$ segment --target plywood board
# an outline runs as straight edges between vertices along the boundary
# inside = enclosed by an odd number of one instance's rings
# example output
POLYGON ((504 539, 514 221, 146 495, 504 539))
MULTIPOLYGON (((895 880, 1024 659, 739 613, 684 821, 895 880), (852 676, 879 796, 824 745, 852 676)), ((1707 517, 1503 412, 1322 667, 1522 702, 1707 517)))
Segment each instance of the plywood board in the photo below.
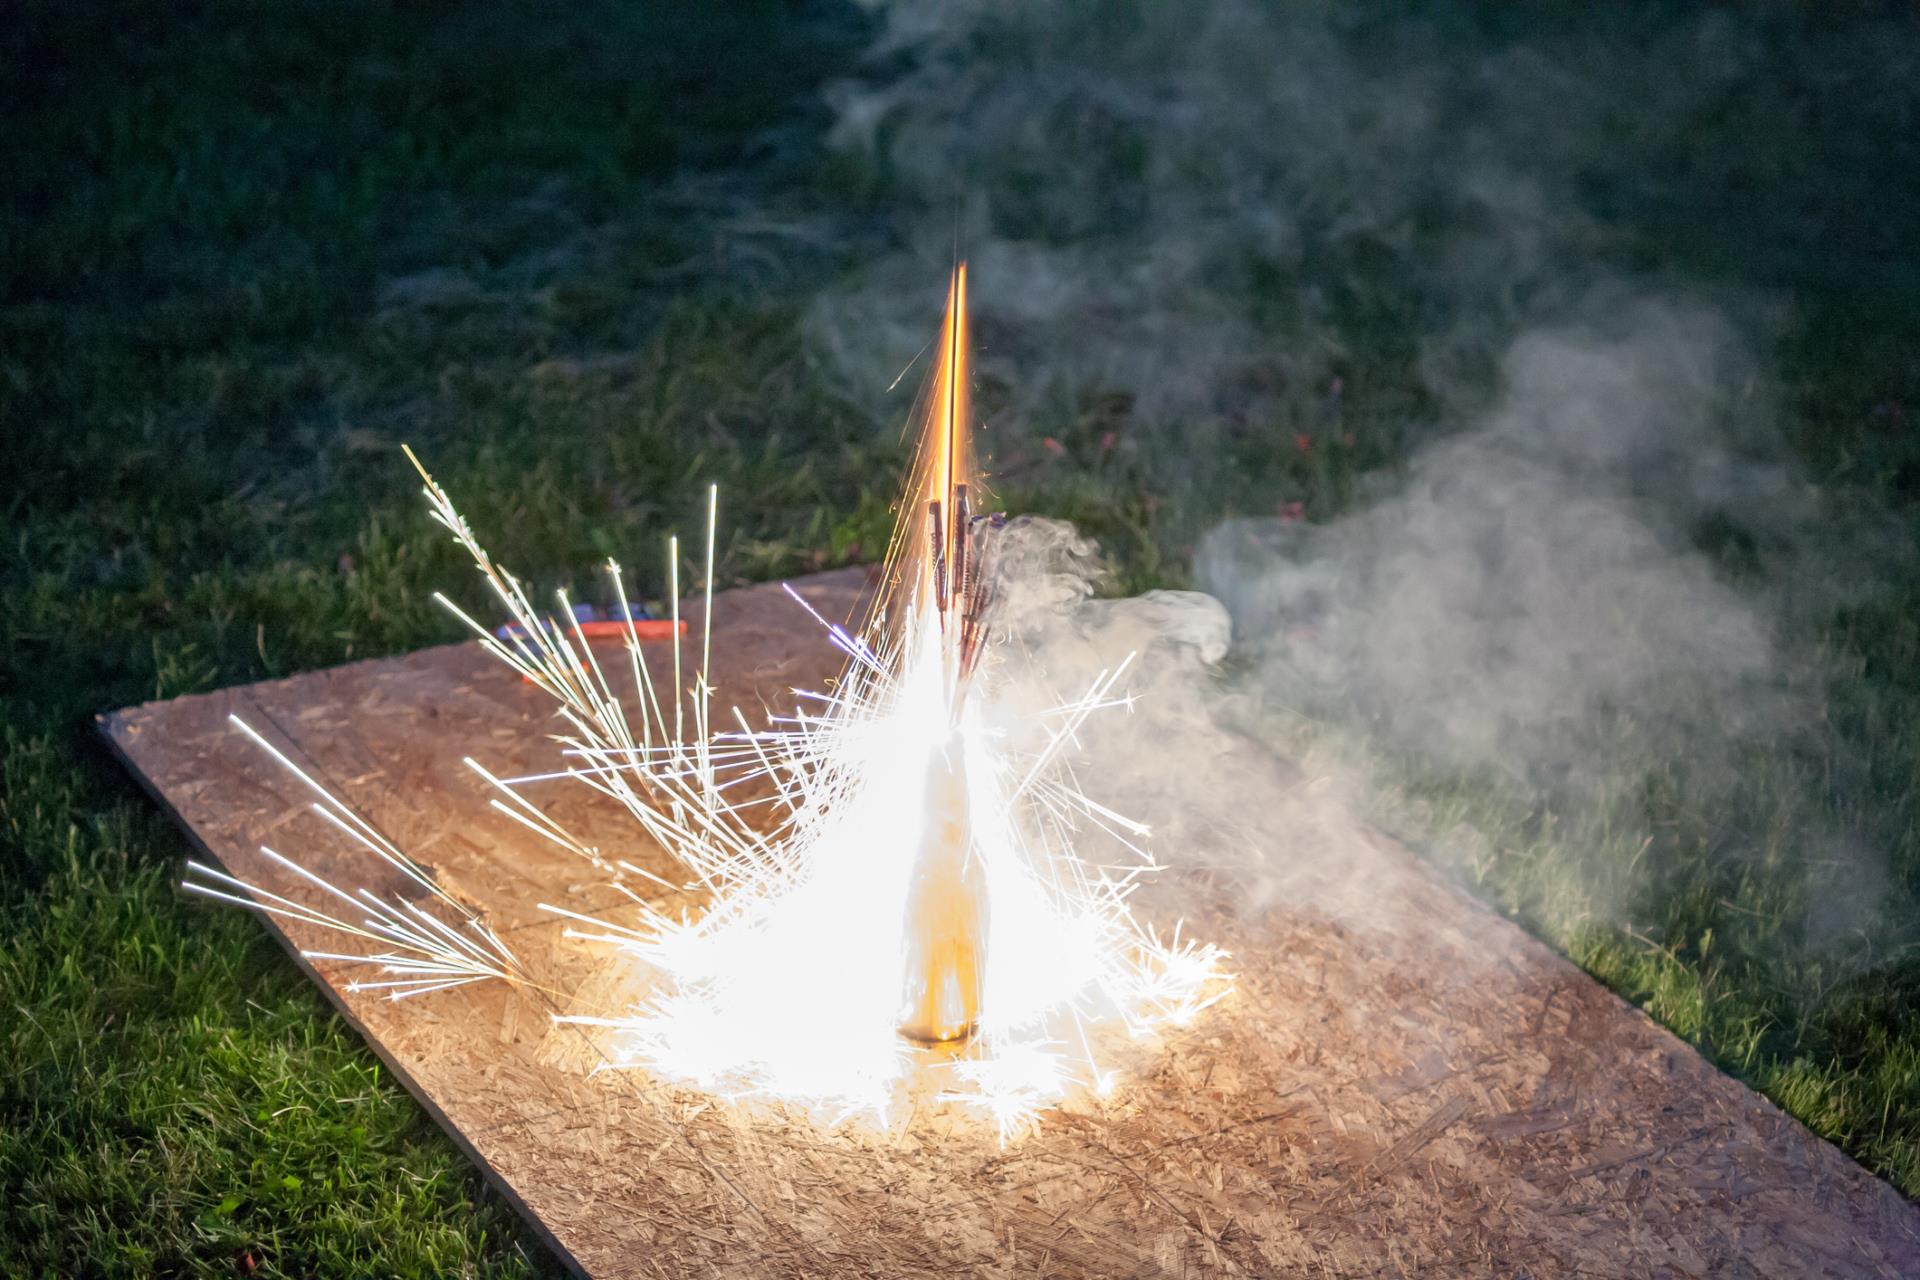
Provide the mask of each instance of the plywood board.
MULTIPOLYGON (((1272 815, 1274 841, 1304 841, 1404 926, 1382 933, 1317 905, 1310 888, 1260 907, 1195 874, 1179 887, 1195 926, 1232 949, 1238 987, 1226 1002, 1145 1053, 1112 1096, 1046 1113, 1036 1134, 1003 1147, 989 1133, 936 1107, 885 1134, 729 1105, 628 1072, 585 1073, 597 1052, 576 1028, 553 1028, 549 999, 484 985, 395 1004, 347 989, 340 968, 296 961, 559 1255, 583 1275, 1164 1277, 1330 1275, 1920 1275, 1920 1216, 1907 1201, 1557 956, 1439 880, 1405 849, 1304 794, 1311 784, 1272 765, 1280 794, 1300 793, 1299 811, 1272 815)), ((483 786, 459 762, 470 754, 505 776, 551 766, 551 707, 470 643, 131 709, 102 718, 113 747, 208 856, 241 877, 274 881, 256 847, 296 848, 326 871, 328 843, 299 786, 226 723, 237 711, 465 899, 513 906, 490 916, 517 952, 563 992, 607 976, 531 904, 543 899, 591 912, 612 904, 579 862, 487 808, 483 786)), ((839 659, 774 586, 728 591, 715 602, 715 678, 724 698, 751 708, 831 678, 839 659)), ((620 811, 571 789, 554 792, 561 820, 589 840, 645 862, 620 811)), ((796 583, 829 617, 850 615, 865 584, 857 570, 796 583)), ((295 924, 280 933, 290 950, 322 942, 295 924)))

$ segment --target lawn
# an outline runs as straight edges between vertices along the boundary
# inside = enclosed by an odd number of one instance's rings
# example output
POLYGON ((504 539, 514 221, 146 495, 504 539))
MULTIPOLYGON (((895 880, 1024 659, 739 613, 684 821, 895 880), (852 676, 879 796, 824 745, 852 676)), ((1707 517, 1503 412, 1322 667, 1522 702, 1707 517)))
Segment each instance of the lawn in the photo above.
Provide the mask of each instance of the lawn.
MULTIPOLYGON (((1903 6, 1822 13, 1401 8, 1283 16, 1236 4, 971 13, 921 41, 886 41, 887 18, 827 0, 710 5, 25 4, 0 32, 8 160, 0 187, 0 734, 0 1204, 0 1273, 520 1275, 556 1266, 250 920, 177 894, 184 843, 94 741, 93 712, 455 639, 427 597, 465 572, 427 518, 397 445, 412 443, 503 559, 545 586, 587 580, 609 553, 639 568, 717 480, 728 503, 721 578, 739 582, 870 559, 885 543, 904 403, 885 389, 937 315, 942 249, 962 226, 977 252, 987 436, 1005 506, 1072 518, 1102 541, 1116 590, 1216 581, 1194 561, 1221 520, 1257 517, 1257 540, 1363 570, 1352 531, 1410 525, 1416 495, 1516 420, 1531 370, 1600 367, 1678 371, 1689 416, 1647 419, 1685 452, 1604 476, 1610 516, 1650 513, 1660 575, 1741 621, 1760 661, 1643 665, 1632 685, 1592 682, 1551 733, 1509 719, 1494 736, 1541 752, 1445 750, 1459 706, 1379 697, 1381 667, 1341 651, 1312 679, 1285 645, 1256 646, 1230 673, 1254 731, 1350 773, 1360 802, 1478 892, 1905 1191, 1920 1194, 1920 446, 1910 419, 1920 411, 1920 25, 1903 6), (1708 445, 1785 484, 1673 487, 1708 445)), ((1421 684, 1491 691, 1450 659, 1415 668, 1421 684)), ((1600 473, 1543 464, 1576 497, 1600 473)), ((1340 596, 1384 625, 1396 599, 1340 596)), ((1660 637, 1667 595, 1628 628, 1660 637)))

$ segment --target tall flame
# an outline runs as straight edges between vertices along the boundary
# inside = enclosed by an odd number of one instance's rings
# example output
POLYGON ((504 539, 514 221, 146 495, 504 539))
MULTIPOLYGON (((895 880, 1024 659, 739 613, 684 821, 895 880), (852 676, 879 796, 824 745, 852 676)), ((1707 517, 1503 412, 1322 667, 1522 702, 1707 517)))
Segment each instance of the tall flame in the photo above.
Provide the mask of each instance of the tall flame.
MULTIPOLYGON (((738 731, 716 727, 705 640, 690 688, 683 682, 681 652, 649 654, 631 629, 625 637, 631 688, 619 691, 561 593, 559 623, 541 616, 517 579, 492 562, 443 489, 421 470, 433 514, 468 552, 515 625, 498 636, 445 600, 494 656, 555 699, 565 726, 558 771, 506 780, 467 762, 497 794, 493 807, 608 874, 630 913, 614 920, 538 904, 573 923, 566 936, 615 950, 644 993, 632 1003, 571 1013, 564 1020, 613 1030, 609 1065, 637 1067, 721 1093, 792 1099, 882 1117, 926 1065, 948 1097, 983 1107, 1006 1135, 1068 1089, 1110 1085, 1094 1032, 1103 1025, 1136 1035, 1189 1017, 1225 992, 1222 951, 1136 920, 1128 901, 1140 877, 1158 866, 1143 845, 1146 828, 1080 791, 1069 757, 1089 717, 1132 705, 1121 686, 1132 657, 1100 672, 1077 697, 1024 693, 1017 663, 989 667, 986 634, 994 611, 1000 517, 983 517, 969 429, 967 279, 964 263, 953 270, 936 364, 916 414, 919 437, 876 604, 857 632, 830 623, 788 589, 850 661, 828 692, 799 691, 801 708, 754 729, 739 708, 727 708, 738 731), (696 918, 657 909, 645 891, 660 876, 576 838, 530 797, 560 780, 583 785, 627 810, 641 835, 675 859, 710 903, 696 918), (909 1045, 965 1046, 947 1057, 925 1062, 909 1045)), ((532 977, 474 910, 444 895, 425 904, 346 891, 271 850, 276 866, 355 910, 345 917, 194 864, 190 889, 358 939, 362 954, 309 953, 368 965, 381 977, 361 984, 402 998, 485 980, 531 985, 532 977)), ((323 799, 320 815, 384 866, 432 889, 431 875, 281 755, 276 758, 323 799)), ((717 496, 708 493, 707 597, 710 611, 717 496)), ((620 566, 607 566, 620 617, 630 617, 620 566)), ((678 617, 679 549, 669 544, 669 594, 678 617)))
POLYGON ((977 1029, 985 974, 988 896, 984 868, 973 847, 965 742, 958 716, 973 648, 967 641, 973 594, 971 494, 978 489, 971 472, 970 426, 967 415, 966 266, 960 263, 951 278, 937 364, 921 437, 922 462, 912 504, 899 523, 922 530, 907 546, 917 552, 917 608, 927 635, 937 638, 951 734, 936 745, 927 763, 923 796, 924 821, 914 848, 906 919, 900 1032, 909 1041, 932 1046, 965 1040, 977 1029))
MULTIPOLYGON (((886 559, 886 588, 877 602, 873 625, 897 632, 925 618, 947 633, 959 623, 970 569, 971 526, 979 495, 970 425, 966 263, 960 262, 951 274, 934 369, 913 412, 918 424, 916 448, 886 559)), ((959 648, 947 649, 958 675, 959 648)))

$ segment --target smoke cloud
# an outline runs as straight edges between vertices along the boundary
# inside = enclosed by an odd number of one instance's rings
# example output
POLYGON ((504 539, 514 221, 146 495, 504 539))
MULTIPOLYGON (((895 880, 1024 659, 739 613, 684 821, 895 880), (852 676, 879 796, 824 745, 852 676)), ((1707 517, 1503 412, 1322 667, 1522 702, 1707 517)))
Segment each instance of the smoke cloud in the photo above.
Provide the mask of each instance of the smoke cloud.
POLYGON ((1766 691, 1775 667, 1768 622, 1675 536, 1696 494, 1731 484, 1723 457, 1700 428, 1726 363, 1711 318, 1640 306, 1613 339, 1581 331, 1531 331, 1513 344, 1502 364, 1504 394, 1486 423, 1417 452, 1402 490, 1330 526, 1242 520, 1215 529, 1197 551, 1196 577, 1229 604, 1247 648, 1313 700, 1353 697, 1397 736, 1464 766, 1486 765, 1524 774, 1567 769, 1583 751, 1577 737, 1603 706, 1654 735, 1737 732, 1743 722, 1769 720, 1773 707, 1766 691), (1650 505, 1633 498, 1633 478, 1643 472, 1675 492, 1675 506, 1650 505), (1708 724, 1675 723, 1697 712, 1708 724))
MULTIPOLYGON (((1580 184, 1598 165, 1638 199, 1659 189, 1608 152, 1610 119, 1685 119, 1754 73, 1765 52, 1739 16, 1717 11, 1659 30, 1631 63, 1599 55, 1620 33, 1560 33, 1540 43, 1453 40, 1442 24, 1372 18, 1344 7, 1211 2, 1118 10, 1061 3, 892 6, 868 78, 834 88, 835 147, 886 199, 883 251, 819 297, 808 320, 814 347, 851 396, 897 417, 883 393, 921 349, 956 245, 971 259, 988 453, 1016 456, 1094 397, 1116 398, 1142 469, 1192 510, 1219 512, 1247 432, 1284 442, 1338 398, 1358 331, 1403 364, 1412 385, 1382 453, 1404 460, 1332 520, 1242 515, 1219 524, 1191 546, 1196 593, 1154 593, 1131 603, 1096 599, 1097 554, 1068 529, 1037 521, 1009 534, 1034 571, 1016 629, 1063 681, 1141 649, 1135 726, 1089 747, 1102 778, 1161 828, 1233 811, 1255 785, 1249 742, 1277 747, 1457 868, 1552 837, 1591 851, 1567 876, 1583 899, 1560 913, 1627 924, 1659 888, 1662 859, 1680 838, 1712 840, 1724 861, 1789 856, 1817 869, 1821 889, 1788 906, 1815 952, 1843 947, 1880 928, 1890 877, 1869 829, 1843 822, 1828 799, 1851 766, 1824 730, 1825 675, 1802 624, 1876 584, 1860 566, 1909 561, 1896 528, 1813 489, 1779 435, 1765 355, 1784 318, 1774 299, 1634 272, 1580 184)), ((1217 826, 1203 834, 1275 894, 1324 869, 1299 839, 1278 850, 1217 826)))
MULTIPOLYGON (((1630 855, 1648 835, 1639 796, 1649 778, 1684 769, 1691 804, 1731 805, 1742 756, 1808 730, 1818 698, 1793 687, 1764 604, 1739 593, 1685 539, 1692 522, 1758 479, 1743 475, 1711 425, 1726 384, 1745 378, 1746 360, 1711 314, 1640 303, 1609 325, 1525 332, 1500 361, 1501 395, 1484 422, 1418 450, 1399 490, 1328 526, 1240 520, 1215 528, 1197 550, 1195 576, 1231 608, 1261 701, 1322 723, 1364 729, 1367 749, 1474 779, 1593 829, 1568 833, 1630 855)), ((1603 918, 1619 918, 1628 904, 1597 898, 1586 906, 1603 918)))

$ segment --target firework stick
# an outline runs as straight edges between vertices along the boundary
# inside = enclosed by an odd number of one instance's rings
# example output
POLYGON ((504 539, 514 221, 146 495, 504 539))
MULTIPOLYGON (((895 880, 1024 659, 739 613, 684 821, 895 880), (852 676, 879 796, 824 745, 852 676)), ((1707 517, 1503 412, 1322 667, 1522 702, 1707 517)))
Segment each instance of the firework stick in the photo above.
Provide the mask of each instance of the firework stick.
POLYGON ((942 521, 942 503, 936 499, 929 502, 929 532, 932 566, 934 601, 943 621, 949 606, 947 572, 947 560, 942 521))
POLYGON ((968 485, 960 484, 955 487, 951 534, 951 575, 954 598, 960 601, 964 611, 967 596, 969 563, 967 546, 970 530, 968 485))

